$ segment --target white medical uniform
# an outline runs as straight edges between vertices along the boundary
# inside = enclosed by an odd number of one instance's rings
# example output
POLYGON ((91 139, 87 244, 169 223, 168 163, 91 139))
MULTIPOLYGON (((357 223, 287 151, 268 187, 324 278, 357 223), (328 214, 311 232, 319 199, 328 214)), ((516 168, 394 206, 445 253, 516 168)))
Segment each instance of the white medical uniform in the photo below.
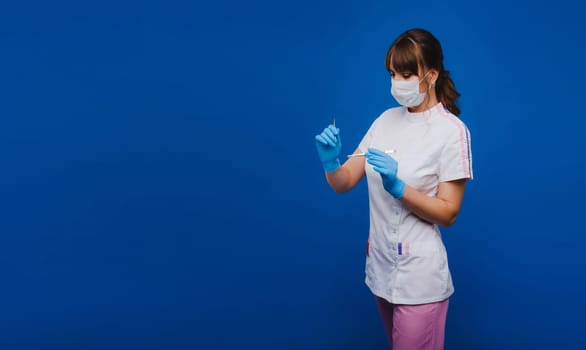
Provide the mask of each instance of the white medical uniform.
MULTIPOLYGON (((445 248, 437 225, 425 221, 413 214, 383 188, 381 177, 366 161, 365 167, 369 192, 370 224, 366 263, 366 284, 374 294, 396 304, 422 304, 446 300, 454 291, 445 248)), ((463 122, 452 114, 440 103, 425 112, 412 113, 405 107, 390 108, 374 121, 357 148, 364 152, 372 147, 382 150, 393 149, 397 151, 392 157, 398 162, 398 177, 410 186, 429 196, 436 196, 440 182, 473 178, 469 131, 463 122)))

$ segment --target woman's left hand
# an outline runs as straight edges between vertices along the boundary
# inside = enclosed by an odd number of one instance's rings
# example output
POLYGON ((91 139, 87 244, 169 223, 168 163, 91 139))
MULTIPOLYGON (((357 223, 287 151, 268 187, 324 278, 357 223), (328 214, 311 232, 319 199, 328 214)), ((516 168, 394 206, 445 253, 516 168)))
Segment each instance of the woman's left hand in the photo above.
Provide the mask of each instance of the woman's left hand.
POLYGON ((367 159, 368 163, 372 165, 374 170, 380 173, 385 190, 391 194, 394 198, 401 199, 405 190, 405 183, 397 177, 398 164, 396 160, 389 155, 382 151, 374 148, 369 148, 365 155, 367 159))

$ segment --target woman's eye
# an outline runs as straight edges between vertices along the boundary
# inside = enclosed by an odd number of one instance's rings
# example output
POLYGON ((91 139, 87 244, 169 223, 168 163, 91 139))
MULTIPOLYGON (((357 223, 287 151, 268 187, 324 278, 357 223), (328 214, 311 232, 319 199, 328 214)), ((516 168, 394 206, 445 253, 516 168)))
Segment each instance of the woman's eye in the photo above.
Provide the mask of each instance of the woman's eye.
POLYGON ((407 74, 402 74, 403 78, 407 79, 412 76, 410 75, 412 74, 405 73, 407 74))

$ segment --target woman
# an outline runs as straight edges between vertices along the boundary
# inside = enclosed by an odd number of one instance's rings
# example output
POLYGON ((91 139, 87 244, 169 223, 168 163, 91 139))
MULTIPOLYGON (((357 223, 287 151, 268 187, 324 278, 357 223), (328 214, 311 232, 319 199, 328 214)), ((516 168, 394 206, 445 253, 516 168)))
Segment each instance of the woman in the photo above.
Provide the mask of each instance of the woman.
POLYGON ((456 104, 459 94, 443 64, 443 54, 439 41, 425 29, 411 29, 399 36, 388 50, 385 64, 391 75, 391 94, 402 107, 388 109, 374 121, 354 153, 363 155, 349 158, 342 166, 339 161, 341 146, 340 130, 331 124, 315 137, 318 154, 324 168, 328 184, 338 193, 350 190, 366 175, 369 195, 370 227, 366 253, 366 284, 375 296, 388 339, 393 350, 443 349, 446 318, 449 298, 454 292, 445 249, 438 226, 448 227, 455 222, 462 202, 466 181, 473 179, 469 131, 458 117, 460 111, 456 104))

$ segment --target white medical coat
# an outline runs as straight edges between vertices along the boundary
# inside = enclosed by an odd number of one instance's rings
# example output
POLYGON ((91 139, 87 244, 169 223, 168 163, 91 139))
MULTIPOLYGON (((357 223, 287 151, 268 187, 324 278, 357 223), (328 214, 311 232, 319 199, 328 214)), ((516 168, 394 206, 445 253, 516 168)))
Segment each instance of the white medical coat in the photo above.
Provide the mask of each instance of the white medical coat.
MULTIPOLYGON (((448 265, 447 255, 438 226, 422 220, 404 207, 400 201, 395 199, 383 188, 381 177, 366 161, 365 166, 369 196, 370 226, 366 262, 366 284, 374 294, 396 304, 421 304, 442 301, 453 294, 454 289, 448 265)), ((440 103, 426 112, 412 113, 404 107, 390 108, 375 120, 358 146, 361 151, 367 151, 370 146, 382 150, 393 149, 397 151, 392 157, 398 162, 398 177, 417 190, 429 196, 436 196, 440 182, 473 178, 469 130, 460 119, 453 115, 440 103)))

